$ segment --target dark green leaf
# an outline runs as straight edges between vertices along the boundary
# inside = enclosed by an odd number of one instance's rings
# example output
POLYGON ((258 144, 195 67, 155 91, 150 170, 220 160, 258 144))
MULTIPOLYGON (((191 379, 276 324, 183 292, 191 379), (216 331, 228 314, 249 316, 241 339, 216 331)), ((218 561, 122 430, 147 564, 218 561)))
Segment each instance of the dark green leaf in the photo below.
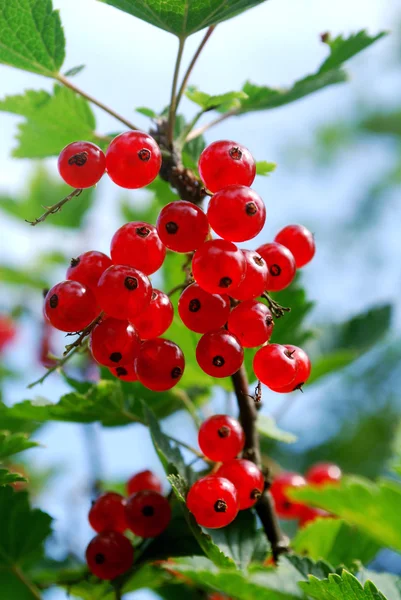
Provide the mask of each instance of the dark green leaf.
POLYGON ((10 456, 18 453, 38 445, 37 443, 32 441, 28 439, 27 435, 23 433, 11 433, 7 431, 0 431, 0 461, 2 461, 6 458, 10 456))
POLYGON ((311 597, 317 600, 386 600, 385 596, 378 591, 375 585, 371 582, 367 581, 364 586, 350 573, 344 570, 341 575, 332 574, 326 579, 321 581, 314 576, 310 576, 308 583, 304 582, 299 583, 300 587, 311 597))
POLYGON ((322 560, 315 562, 308 557, 300 556, 293 554, 286 557, 286 561, 287 561, 301 574, 303 578, 307 579, 309 575, 314 575, 315 577, 322 578, 326 577, 331 573, 335 572, 335 568, 328 563, 322 560))
POLYGON ((64 74, 66 77, 70 77, 75 76, 80 73, 84 68, 85 70, 85 65, 83 64, 81 64, 66 71, 64 74))
POLYGON ((371 133, 388 135, 392 136, 401 137, 401 110, 395 110, 397 111, 374 113, 370 115, 361 122, 360 126, 362 129, 371 133))
POLYGON ((186 467, 180 451, 178 447, 174 447, 166 435, 164 435, 160 427, 159 423, 154 414, 144 403, 143 405, 144 415, 149 428, 154 447, 159 458, 167 475, 176 475, 180 474, 185 477, 186 475, 186 467))

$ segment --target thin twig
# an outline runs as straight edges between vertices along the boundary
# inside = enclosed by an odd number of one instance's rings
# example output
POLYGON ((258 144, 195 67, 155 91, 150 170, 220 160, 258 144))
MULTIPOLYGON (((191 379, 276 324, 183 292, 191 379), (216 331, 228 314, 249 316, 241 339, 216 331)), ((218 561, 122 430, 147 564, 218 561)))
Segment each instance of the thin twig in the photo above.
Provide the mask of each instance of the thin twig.
POLYGON ((274 300, 271 297, 266 291, 262 295, 263 298, 267 300, 268 306, 270 310, 275 318, 279 318, 285 315, 286 312, 290 312, 292 308, 282 306, 274 300))
POLYGON ((176 113, 177 102, 177 98, 176 93, 179 74, 180 67, 185 43, 185 38, 180 38, 177 56, 175 66, 171 94, 171 95, 168 124, 167 141, 169 146, 171 147, 173 142, 174 134, 174 129, 176 113))
POLYGON ((47 370, 42 377, 28 385, 27 388, 30 389, 39 384, 44 382, 52 373, 59 369, 75 354, 82 350, 82 347, 76 347, 66 356, 57 360, 56 364, 52 367, 47 370))
POLYGON ((88 94, 79 88, 64 76, 62 74, 58 74, 56 78, 58 81, 76 93, 80 95, 106 112, 125 125, 130 129, 134 130, 138 129, 136 126, 113 110, 92 96, 88 94))
POLYGON ((185 289, 190 284, 186 283, 181 283, 183 284, 179 284, 171 289, 167 294, 168 297, 170 297, 176 293, 177 291, 181 291, 185 289))
POLYGON ((36 600, 41 600, 41 596, 39 591, 33 583, 28 579, 20 568, 19 566, 15 565, 12 568, 13 573, 14 573, 18 579, 22 582, 29 591, 32 597, 36 600))
POLYGON ((222 122, 228 118, 235 115, 239 114, 237 109, 233 109, 216 118, 208 123, 190 132, 186 139, 186 143, 198 137, 214 126, 222 122))
POLYGON ((47 211, 33 221, 25 220, 28 223, 34 226, 46 220, 47 217, 52 214, 55 214, 61 210, 62 206, 71 200, 72 198, 77 197, 82 193, 83 189, 75 189, 66 197, 57 203, 49 207, 44 207, 47 208, 47 211))
POLYGON ((179 440, 172 436, 165 434, 168 439, 173 442, 185 448, 199 458, 209 463, 214 461, 209 461, 202 453, 194 448, 190 445, 180 440, 179 440))
POLYGON ((190 398, 187 393, 182 390, 179 390, 179 397, 181 400, 184 406, 188 412, 191 416, 197 429, 199 429, 201 424, 201 419, 200 419, 196 409, 195 405, 190 398))
POLYGON ((72 344, 66 345, 65 350, 62 356, 67 356, 75 348, 81 346, 85 338, 90 335, 95 326, 100 322, 104 315, 104 312, 101 312, 87 327, 80 332, 79 336, 72 344))

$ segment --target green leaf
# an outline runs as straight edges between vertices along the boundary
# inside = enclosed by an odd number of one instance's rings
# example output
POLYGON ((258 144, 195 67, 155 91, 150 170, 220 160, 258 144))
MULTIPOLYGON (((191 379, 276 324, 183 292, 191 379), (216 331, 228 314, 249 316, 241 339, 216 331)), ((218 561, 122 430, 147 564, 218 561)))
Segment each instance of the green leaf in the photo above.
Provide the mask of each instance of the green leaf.
POLYGON ((157 113, 152 109, 145 107, 139 107, 135 109, 137 113, 141 114, 148 117, 152 119, 154 119, 158 117, 157 113))
POLYGON ((0 431, 0 461, 2 461, 6 458, 10 456, 18 453, 33 447, 38 446, 38 444, 28 439, 27 435, 23 433, 12 433, 5 431, 0 431))
POLYGON ((373 571, 362 569, 357 575, 362 584, 365 584, 368 580, 372 581, 389 600, 401 600, 401 577, 388 573, 378 573, 373 571))
POLYGON ((59 72, 65 57, 65 40, 58 11, 54 11, 50 0, 0 0, 0 63, 33 72, 49 77, 54 77, 59 72))
POLYGON ((167 475, 176 475, 180 474, 185 477, 186 475, 186 467, 180 451, 178 447, 173 447, 169 439, 164 435, 158 422, 152 410, 143 403, 143 408, 145 416, 149 429, 154 447, 159 458, 167 475))
POLYGON ((25 482, 26 478, 17 473, 12 473, 7 469, 0 468, 0 486, 3 486, 12 484, 18 482, 25 482))
POLYGON ((224 112, 240 106, 239 100, 247 99, 247 95, 242 91, 233 91, 218 95, 210 95, 204 92, 201 92, 196 86, 189 86, 186 91, 186 96, 192 101, 201 107, 205 111, 217 108, 221 108, 224 107, 224 112))
POLYGON ((21 288, 24 287, 29 287, 41 290, 48 288, 48 282, 41 276, 37 276, 29 270, 21 270, 0 264, 0 281, 9 285, 15 285, 21 288))
POLYGON ((374 113, 362 120, 360 127, 364 130, 370 133, 401 137, 401 110, 396 110, 394 111, 390 111, 374 113))
POLYGON ((265 1, 266 0, 226 0, 217 4, 204 0, 163 0, 162 4, 159 0, 124 0, 100 0, 121 10, 173 34, 183 39, 199 30, 231 18, 265 1))
POLYGON ((293 554, 286 556, 286 561, 290 563, 302 576, 303 578, 307 579, 310 574, 316 577, 321 579, 327 577, 331 573, 335 572, 334 567, 327 562, 322 560, 314 561, 311 558, 303 556, 298 556, 293 554))
POLYGON ((75 76, 84 70, 86 66, 83 64, 76 66, 68 70, 64 73, 65 77, 71 77, 75 76))
POLYGON ((378 591, 375 585, 371 582, 367 581, 364 586, 350 573, 344 570, 341 575, 331 574, 324 580, 320 580, 313 576, 309 576, 309 582, 300 582, 299 586, 306 592, 308 596, 317 600, 386 600, 385 596, 378 591))
POLYGON ((276 170, 277 164, 272 162, 262 161, 257 161, 256 164, 256 174, 262 176, 267 176, 271 174, 272 172, 276 170))
POLYGON ((323 559, 334 565, 344 565, 351 568, 353 562, 357 560, 365 564, 371 561, 380 549, 380 545, 370 537, 340 519, 321 518, 311 523, 298 531, 295 537, 292 541, 292 547, 296 553, 308 556, 314 560, 323 559), (352 544, 349 543, 352 538, 352 544))
POLYGON ((323 36, 323 41, 327 44, 330 49, 330 56, 324 61, 319 70, 319 72, 327 72, 340 66, 345 62, 377 41, 387 35, 387 32, 381 32, 375 36, 370 36, 364 29, 344 39, 343 35, 340 35, 333 39, 328 35, 323 36))
POLYGON ((289 432, 283 430, 278 427, 275 421, 272 417, 265 415, 258 415, 257 426, 260 435, 267 438, 282 442, 289 443, 293 443, 297 441, 297 437, 293 434, 289 432))

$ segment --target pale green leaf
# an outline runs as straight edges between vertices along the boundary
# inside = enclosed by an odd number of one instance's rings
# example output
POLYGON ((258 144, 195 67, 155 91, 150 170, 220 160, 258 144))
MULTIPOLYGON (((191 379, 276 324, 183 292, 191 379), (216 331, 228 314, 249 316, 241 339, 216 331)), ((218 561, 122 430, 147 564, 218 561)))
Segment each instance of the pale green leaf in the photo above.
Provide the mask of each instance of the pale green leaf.
POLYGON ((298 439, 295 435, 289 432, 284 431, 278 427, 275 421, 272 417, 265 415, 259 415, 257 422, 257 428, 261 436, 278 441, 288 443, 293 443, 298 439))
POLYGON ((216 95, 210 95, 201 91, 196 86, 189 86, 186 91, 186 96, 192 101, 201 107, 205 111, 217 108, 220 108, 224 107, 224 111, 230 110, 234 108, 238 108, 240 105, 240 100, 246 99, 247 95, 242 91, 234 91, 216 95))
POLYGON ((0 431, 0 461, 2 461, 10 456, 18 453, 33 447, 38 446, 36 442, 31 441, 26 434, 22 433, 11 433, 7 431, 0 431))
POLYGON ((135 109, 137 113, 141 114, 150 118, 153 119, 157 118, 158 115, 157 114, 154 110, 146 107, 139 107, 135 109))
POLYGON ((267 176, 271 174, 272 172, 276 170, 277 164, 272 162, 264 161, 257 161, 256 164, 256 174, 260 176, 267 176))
POLYGON ((333 39, 328 35, 323 35, 323 41, 330 47, 330 54, 320 67, 319 72, 327 72, 342 65, 345 62, 377 41, 387 35, 387 32, 381 32, 374 36, 370 36, 364 29, 354 34, 351 34, 348 38, 344 38, 344 36, 340 35, 333 39))

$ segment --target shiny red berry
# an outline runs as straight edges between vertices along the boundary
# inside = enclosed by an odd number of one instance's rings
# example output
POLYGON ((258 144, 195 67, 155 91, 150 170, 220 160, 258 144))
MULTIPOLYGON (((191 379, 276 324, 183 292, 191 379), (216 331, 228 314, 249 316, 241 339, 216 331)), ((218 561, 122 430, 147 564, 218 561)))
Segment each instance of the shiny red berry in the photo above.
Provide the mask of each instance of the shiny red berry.
POLYGON ((269 340, 273 332, 274 324, 272 314, 266 305, 260 302, 253 300, 249 300, 241 303, 231 311, 228 321, 228 330, 237 337, 243 347, 250 348, 260 346, 269 340))
POLYGON ((271 494, 274 500, 277 515, 283 518, 296 518, 301 517, 306 505, 293 501, 288 495, 289 490, 302 487, 306 485, 305 479, 300 474, 289 472, 283 472, 275 478, 270 489, 271 494))
POLYGON ((16 332, 16 328, 15 324, 13 320, 10 316, 6 315, 0 315, 0 352, 2 352, 5 347, 15 338, 16 332))
POLYGON ((90 571, 94 575, 104 580, 112 580, 128 571, 132 565, 134 556, 134 551, 131 542, 123 535, 116 531, 104 531, 92 539, 87 548, 86 553, 86 560, 90 571))
POLYGON ((163 292, 154 289, 152 292, 151 301, 145 310, 137 317, 131 320, 140 338, 143 340, 155 338, 161 336, 170 326, 173 320, 174 314, 173 306, 168 296, 163 292))
POLYGON ((211 227, 221 238, 235 242, 241 242, 249 240, 255 237, 262 229, 265 223, 266 215, 266 211, 263 201, 257 193, 248 187, 238 185, 234 185, 216 192, 212 197, 209 203, 207 215, 211 227))
POLYGON ((121 187, 129 189, 134 189, 141 188, 148 185, 155 179, 159 172, 161 166, 162 158, 160 148, 153 138, 147 134, 139 131, 129 131, 119 135, 111 142, 106 153, 106 166, 107 172, 113 182, 121 187))
POLYGON ((162 266, 166 255, 166 248, 160 239, 155 227, 145 222, 138 222, 127 223, 117 230, 112 239, 111 244, 111 257, 114 264, 119 264, 128 265, 137 269, 148 275, 152 274, 162 266))
POLYGON ((182 293, 179 299, 178 306, 178 311, 182 321, 187 328, 198 333, 205 333, 209 331, 218 329, 226 324, 230 311, 230 298, 225 294, 210 294, 202 289, 197 283, 193 283, 186 288, 182 293))
POLYGON ((58 159, 58 169, 61 177, 67 184, 75 188, 81 189, 88 188, 96 184, 101 178, 105 172, 106 164, 106 159, 102 150, 97 146, 90 142, 78 141, 80 142, 74 142, 66 146, 61 152, 58 159))
POLYGON ((199 446, 204 455, 211 460, 217 462, 222 462, 233 459, 243 450, 245 442, 245 437, 244 432, 239 422, 235 419, 227 415, 215 415, 204 421, 199 430, 198 439, 199 446))
POLYGON ((248 149, 232 141, 222 140, 213 143, 206 147, 200 156, 198 167, 201 178, 206 188, 213 192, 217 191, 232 185, 238 185, 249 186, 253 183, 256 173, 256 167, 254 159, 248 149))
POLYGON ((194 204, 187 201, 174 201, 163 207, 157 220, 157 228, 160 239, 164 243, 166 247, 176 252, 185 253, 195 250, 204 242, 209 232, 209 227, 208 220, 204 212, 194 204))
POLYGON ((301 225, 289 225, 283 229, 275 236, 275 242, 277 242, 288 248, 294 257, 297 268, 301 268, 311 261, 315 253, 315 243, 313 234, 305 227, 301 225))
POLYGON ((136 535, 143 538, 155 537, 161 534, 167 527, 171 519, 171 509, 168 500, 159 493, 153 490, 144 490, 131 495, 126 504, 126 519, 129 529, 136 535))
POLYGON ((98 281, 105 270, 112 265, 111 259, 108 256, 101 252, 93 251, 88 251, 75 258, 72 259, 66 274, 67 279, 78 281, 91 289, 91 290, 96 296, 98 281))
POLYGON ((128 321, 111 318, 106 318, 93 329, 90 336, 90 349, 93 357, 99 364, 110 367, 121 366, 131 363, 133 364, 135 359, 139 354, 141 343, 138 335, 134 328, 128 321))
POLYGON ((208 528, 221 528, 226 526, 234 520, 238 513, 239 507, 238 494, 236 488, 229 480, 219 476, 206 476, 195 482, 190 489, 187 498, 187 509, 194 515, 195 519, 199 525, 208 528))
POLYGON ((97 500, 93 503, 88 516, 90 525, 95 531, 99 533, 106 530, 113 531, 117 531, 123 533, 127 528, 125 517, 125 500, 122 495, 112 492, 106 492, 97 498, 97 500))
POLYGON ((55 285, 46 295, 44 311, 47 319, 56 329, 67 332, 77 332, 82 330, 90 324, 96 317, 98 313, 95 297, 91 290, 80 283, 76 281, 64 281, 55 285))
POLYGON ((149 490, 157 492, 162 494, 162 483, 159 478, 152 471, 148 470, 143 471, 138 473, 131 477, 127 483, 127 494, 130 496, 135 493, 141 491, 149 490))
POLYGON ((244 356, 243 349, 238 339, 232 334, 223 328, 219 330, 210 332, 204 334, 199 341, 196 350, 196 358, 199 365, 204 372, 213 377, 222 378, 230 376, 239 370, 243 362, 244 356))
POLYGON ((152 288, 148 277, 141 272, 131 267, 124 265, 113 265, 106 270, 101 277, 98 284, 97 300, 102 310, 109 316, 118 319, 129 320, 134 318, 147 308, 151 300, 152 288))
POLYGON ((246 262, 246 267, 245 276, 239 286, 233 289, 230 289, 230 296, 238 300, 250 300, 262 295, 262 294, 267 288, 268 268, 265 260, 257 252, 248 250, 241 250, 246 262))
POLYGON ((129 382, 133 382, 138 381, 138 379, 135 368, 133 363, 129 364, 122 366, 112 367, 108 369, 114 376, 123 381, 129 382))
POLYGON ((263 257, 267 264, 269 272, 267 280, 266 289, 269 291, 278 291, 282 290, 290 285, 294 278, 296 273, 296 267, 295 260, 290 251, 284 246, 276 242, 261 245, 256 251, 263 257))
POLYGON ((294 380, 290 384, 278 388, 272 387, 273 391, 280 393, 287 393, 302 389, 303 385, 307 382, 311 372, 311 362, 305 351, 298 347, 293 345, 285 345, 285 347, 295 360, 297 365, 297 372, 294 380))
POLYGON ((255 464, 248 460, 242 459, 235 459, 224 463, 217 472, 217 476, 225 478, 232 482, 238 492, 239 506, 240 510, 244 510, 253 506, 261 496, 264 490, 264 477, 261 471, 255 464))
POLYGON ((312 466, 307 472, 305 476, 308 483, 315 485, 335 484, 339 483, 342 477, 342 472, 339 466, 335 464, 327 462, 319 462, 312 466))
POLYGON ((297 371, 297 364, 291 352, 284 346, 277 344, 269 344, 259 349, 255 355, 253 362, 253 367, 256 377, 265 385, 274 389, 280 388, 291 384, 295 379, 297 371))
POLYGON ((192 265, 193 276, 198 284, 206 291, 212 294, 230 293, 230 290, 238 287, 245 275, 246 267, 246 263, 245 258, 241 251, 232 243, 225 240, 218 239, 208 241, 203 244, 196 251, 193 258, 192 265))
POLYGON ((180 348, 174 342, 161 338, 147 340, 142 343, 139 355, 135 362, 135 366, 139 381, 146 387, 154 391, 166 391, 177 385, 183 374, 185 366, 185 361, 184 356, 180 348))
POLYGON ((313 522, 318 519, 323 518, 332 518, 332 515, 328 512, 322 509, 311 507, 305 506, 301 512, 299 519, 299 525, 304 528, 308 524, 313 522))

